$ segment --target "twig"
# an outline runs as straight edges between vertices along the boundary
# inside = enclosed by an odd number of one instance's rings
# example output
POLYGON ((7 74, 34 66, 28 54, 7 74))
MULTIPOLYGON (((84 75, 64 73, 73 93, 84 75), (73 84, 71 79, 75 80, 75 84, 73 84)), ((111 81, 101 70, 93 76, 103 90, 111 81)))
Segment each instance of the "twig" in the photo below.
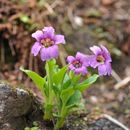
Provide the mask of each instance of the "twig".
POLYGON ((18 75, 18 81, 22 81, 23 77, 23 73, 21 71, 18 75))
POLYGON ((9 44, 11 52, 13 56, 16 54, 15 49, 14 49, 12 40, 10 40, 9 44))
POLYGON ((48 15, 55 13, 54 10, 55 7, 56 9, 57 5, 58 5, 64 2, 61 0, 55 0, 50 6, 46 1, 44 5, 47 10, 43 12, 45 13, 42 14, 45 18, 47 14, 48 15))
POLYGON ((18 14, 15 14, 8 19, 9 23, 10 22, 20 17, 21 15, 21 13, 16 13, 18 14))
POLYGON ((117 120, 110 116, 106 114, 105 114, 102 116, 106 118, 115 124, 119 126, 125 130, 130 130, 130 129, 125 126, 117 120))
POLYGON ((118 89, 127 85, 130 83, 130 76, 128 77, 127 77, 113 86, 115 87, 113 88, 118 89))
POLYGON ((64 48, 65 47, 60 46, 60 49, 63 51, 61 51, 59 56, 61 63, 63 66, 66 65, 65 57, 66 58, 67 57, 67 53, 64 48))
POLYGON ((28 65, 30 70, 34 69, 33 68, 33 57, 31 53, 30 52, 29 59, 29 65, 28 65))
POLYGON ((11 23, 3 23, 5 24, 0 24, 0 30, 6 29, 10 29, 12 27, 11 23))
POLYGON ((3 43, 2 41, 1 48, 1 62, 4 63, 5 63, 5 53, 4 55, 5 52, 3 44, 3 43))
POLYGON ((62 0, 55 0, 51 5, 52 9, 53 9, 58 5, 59 5, 60 2, 61 4, 62 0))
POLYGON ((34 69, 38 74, 39 71, 38 66, 38 62, 37 58, 34 58, 34 69))
POLYGON ((113 70, 112 71, 112 75, 118 83, 119 82, 122 80, 118 74, 113 70))
POLYGON ((74 23, 73 8, 70 8, 69 6, 67 13, 68 13, 68 17, 70 21, 73 28, 76 29, 76 27, 74 23))
POLYGON ((53 14, 54 12, 53 8, 47 3, 44 4, 44 5, 47 9, 50 14, 53 14))

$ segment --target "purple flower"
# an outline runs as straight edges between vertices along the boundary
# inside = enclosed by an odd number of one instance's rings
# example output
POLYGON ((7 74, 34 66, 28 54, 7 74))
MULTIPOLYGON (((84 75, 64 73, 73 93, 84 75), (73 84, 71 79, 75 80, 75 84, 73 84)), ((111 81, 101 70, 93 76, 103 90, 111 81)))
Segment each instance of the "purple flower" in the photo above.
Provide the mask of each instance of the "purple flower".
POLYGON ((83 75, 87 74, 87 69, 88 63, 86 62, 87 58, 86 55, 83 54, 79 52, 78 51, 75 57, 71 56, 69 56, 67 57, 67 61, 69 64, 69 69, 73 71, 77 74, 82 74, 83 75))
POLYGON ((112 60, 109 52, 107 49, 108 48, 105 48, 102 44, 101 47, 96 46, 90 47, 90 49, 94 54, 95 55, 91 55, 89 58, 89 65, 94 68, 98 67, 98 72, 100 76, 105 75, 111 75, 112 70, 111 65, 112 60))
POLYGON ((55 35, 55 31, 53 27, 45 27, 41 30, 37 30, 34 34, 33 32, 32 37, 36 39, 36 41, 31 50, 31 53, 35 56, 37 56, 40 51, 41 60, 42 59, 43 61, 58 57, 59 53, 58 48, 58 44, 62 43, 65 44, 65 41, 64 36, 59 34, 60 35, 55 35))

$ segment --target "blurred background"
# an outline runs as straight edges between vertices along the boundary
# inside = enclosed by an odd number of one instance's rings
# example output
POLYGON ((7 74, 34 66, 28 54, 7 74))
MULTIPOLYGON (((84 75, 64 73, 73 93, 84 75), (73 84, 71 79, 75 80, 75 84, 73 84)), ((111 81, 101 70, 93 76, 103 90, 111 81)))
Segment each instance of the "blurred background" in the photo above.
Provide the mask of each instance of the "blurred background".
POLYGON ((113 71, 112 76, 110 77, 101 78, 100 80, 87 91, 84 94, 85 101, 86 107, 89 111, 100 111, 107 114, 111 115, 129 127, 130 127, 130 0, 0 0, 0 80, 4 80, 15 86, 24 84, 24 86, 31 88, 39 94, 39 92, 35 90, 35 86, 23 73, 19 71, 19 67, 22 66, 25 68, 33 70, 43 75, 45 73, 43 68, 44 64, 40 59, 33 57, 30 53, 30 49, 34 42, 34 40, 31 36, 32 33, 38 29, 41 29, 45 26, 53 26, 56 30, 56 32, 65 35, 66 40, 67 44, 64 46, 60 46, 61 51, 60 56, 58 60, 59 65, 64 65, 66 57, 71 54, 74 55, 76 51, 80 51, 84 53, 90 53, 89 47, 93 45, 104 45, 108 48, 111 53, 113 61, 112 63, 113 71))

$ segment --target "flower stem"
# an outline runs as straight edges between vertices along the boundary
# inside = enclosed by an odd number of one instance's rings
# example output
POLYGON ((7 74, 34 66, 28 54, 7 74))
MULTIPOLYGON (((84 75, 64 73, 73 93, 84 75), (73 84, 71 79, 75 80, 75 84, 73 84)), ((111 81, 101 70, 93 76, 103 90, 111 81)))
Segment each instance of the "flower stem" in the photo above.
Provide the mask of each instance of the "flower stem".
POLYGON ((45 106, 44 113, 44 120, 51 120, 52 118, 52 110, 53 106, 48 104, 48 105, 45 106))
POLYGON ((59 114, 60 116, 57 120, 56 124, 54 128, 54 130, 58 130, 63 127, 67 113, 66 115, 66 109, 65 105, 63 105, 59 114))
POLYGON ((58 119, 54 128, 54 130, 58 130, 63 127, 65 119, 61 117, 61 118, 58 119))
POLYGON ((51 86, 52 88, 52 79, 50 70, 49 61, 46 61, 46 70, 48 85, 48 97, 46 97, 45 105, 44 110, 45 108, 44 113, 44 119, 47 120, 51 120, 52 119, 52 115, 53 101, 53 92, 51 86))

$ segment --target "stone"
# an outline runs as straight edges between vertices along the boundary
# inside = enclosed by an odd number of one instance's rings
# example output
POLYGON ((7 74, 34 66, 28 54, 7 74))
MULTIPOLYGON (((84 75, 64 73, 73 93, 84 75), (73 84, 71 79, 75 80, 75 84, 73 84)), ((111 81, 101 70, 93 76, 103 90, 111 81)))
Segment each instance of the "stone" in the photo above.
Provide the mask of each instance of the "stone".
POLYGON ((26 125, 26 115, 31 111, 33 102, 33 99, 31 95, 28 91, 18 88, 13 88, 6 84, 2 83, 0 83, 0 130, 24 130, 24 128, 26 125))

